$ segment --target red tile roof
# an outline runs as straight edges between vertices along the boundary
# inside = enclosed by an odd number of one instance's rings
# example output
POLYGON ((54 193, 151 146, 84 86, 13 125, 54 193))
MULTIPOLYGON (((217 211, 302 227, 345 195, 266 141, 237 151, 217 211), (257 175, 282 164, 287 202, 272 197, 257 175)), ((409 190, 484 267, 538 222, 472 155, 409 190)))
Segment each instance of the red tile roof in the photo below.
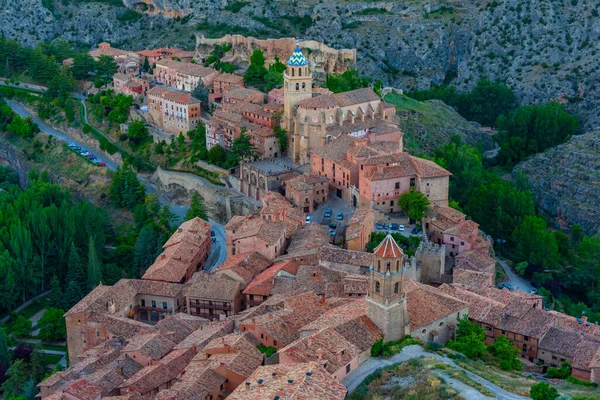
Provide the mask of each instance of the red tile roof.
POLYGON ((85 378, 81 378, 71 384, 62 391, 78 399, 83 400, 93 400, 100 397, 101 389, 97 386, 91 383, 85 378))
POLYGON ((253 279, 243 292, 243 294, 250 295, 260 295, 267 296, 271 295, 271 289, 274 283, 273 278, 282 271, 291 275, 296 275, 298 271, 298 263, 294 260, 290 260, 288 261, 284 261, 271 266, 253 279))
POLYGON ((268 400, 273 399, 277 396, 285 397, 296 400, 343 400, 348 390, 327 372, 316 362, 308 362, 310 363, 264 366, 257 368, 245 383, 239 386, 228 396, 227 400, 268 400))
POLYGON ((403 257, 404 254, 402 249, 400 247, 395 241, 391 234, 388 234, 380 244, 374 249, 373 254, 376 256, 386 258, 394 258, 403 257))
POLYGON ((407 300, 407 305, 411 331, 430 324, 447 316, 462 310, 469 308, 469 304, 455 297, 450 296, 440 291, 433 287, 415 282, 416 281, 408 280, 403 283, 403 289, 406 294, 407 300))
POLYGON ((233 278, 237 277, 246 287, 253 279, 272 265, 272 262, 260 254, 255 252, 253 253, 244 253, 230 256, 215 270, 215 274, 226 273, 233 278))
POLYGON ((200 100, 194 98, 191 94, 173 89, 160 86, 156 86, 147 91, 147 95, 150 97, 155 97, 180 104, 187 105, 200 104, 200 100))

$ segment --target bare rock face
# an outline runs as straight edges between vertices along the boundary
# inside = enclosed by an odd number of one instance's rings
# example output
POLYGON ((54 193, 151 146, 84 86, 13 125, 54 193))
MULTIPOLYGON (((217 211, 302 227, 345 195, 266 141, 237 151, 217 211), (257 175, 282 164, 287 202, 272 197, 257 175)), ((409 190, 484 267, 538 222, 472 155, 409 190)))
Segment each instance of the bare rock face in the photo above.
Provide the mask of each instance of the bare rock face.
POLYGON ((517 165, 513 172, 523 172, 528 176, 532 189, 537 207, 542 213, 553 218, 557 227, 568 227, 574 224, 580 224, 586 232, 597 235, 600 231, 600 130, 595 130, 581 135, 573 136, 568 142, 537 155, 517 165))
POLYGON ((162 14, 163 15, 171 18, 188 16, 192 10, 190 0, 123 0, 124 5, 129 8, 152 15, 162 14))
MULTIPOLYGON (((238 65, 248 64, 252 53, 256 48, 263 51, 267 65, 273 63, 276 57, 285 63, 294 50, 297 42, 296 38, 267 39, 263 40, 239 35, 227 35, 221 38, 215 39, 206 38, 202 35, 197 36, 196 58, 203 61, 208 57, 216 45, 232 44, 232 49, 224 55, 223 59, 238 65)), ((340 74, 351 68, 355 68, 356 58, 356 49, 345 49, 337 50, 314 40, 299 41, 300 46, 311 65, 314 79, 323 82, 327 73, 340 74)))

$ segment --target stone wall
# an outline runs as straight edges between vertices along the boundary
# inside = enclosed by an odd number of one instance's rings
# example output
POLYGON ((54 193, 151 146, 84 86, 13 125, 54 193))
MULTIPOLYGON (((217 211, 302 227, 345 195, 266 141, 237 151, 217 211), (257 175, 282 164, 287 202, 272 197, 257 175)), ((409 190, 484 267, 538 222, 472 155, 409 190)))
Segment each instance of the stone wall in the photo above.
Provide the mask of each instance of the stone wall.
POLYGON ((217 186, 198 176, 189 173, 164 170, 159 167, 152 176, 151 180, 158 185, 161 192, 173 191, 178 187, 183 189, 188 192, 196 191, 201 194, 204 199, 208 215, 213 219, 222 223, 228 222, 233 215, 244 215, 258 213, 261 203, 248 198, 235 190, 222 186, 217 186))
MULTIPOLYGON (((248 64, 252 52, 257 48, 262 50, 267 64, 271 64, 276 56, 285 63, 296 47, 296 38, 266 39, 257 39, 253 37, 245 37, 241 35, 227 35, 221 38, 214 39, 206 38, 198 33, 195 58, 201 60, 207 59, 215 45, 232 44, 232 49, 222 59, 237 64, 248 64)), ((327 73, 339 74, 356 67, 356 49, 335 49, 315 40, 305 40, 299 42, 300 46, 311 65, 313 77, 317 82, 323 82, 327 73)))

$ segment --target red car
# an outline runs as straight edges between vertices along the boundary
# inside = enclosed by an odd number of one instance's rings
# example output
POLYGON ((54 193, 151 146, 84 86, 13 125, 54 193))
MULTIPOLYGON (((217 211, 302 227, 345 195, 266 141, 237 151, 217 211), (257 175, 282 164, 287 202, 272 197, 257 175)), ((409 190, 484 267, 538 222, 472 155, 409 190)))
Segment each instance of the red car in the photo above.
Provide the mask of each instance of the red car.
POLYGON ((106 163, 105 162, 101 162, 97 165, 100 167, 106 167, 106 163))

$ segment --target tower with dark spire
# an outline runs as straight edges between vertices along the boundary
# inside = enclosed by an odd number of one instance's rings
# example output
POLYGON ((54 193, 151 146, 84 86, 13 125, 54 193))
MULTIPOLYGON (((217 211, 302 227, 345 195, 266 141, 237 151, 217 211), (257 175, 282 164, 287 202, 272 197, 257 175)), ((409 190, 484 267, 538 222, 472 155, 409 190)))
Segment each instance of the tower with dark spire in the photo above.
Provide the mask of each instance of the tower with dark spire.
MULTIPOLYGON (((284 112, 282 121, 284 129, 288 130, 288 139, 293 138, 294 129, 295 111, 299 103, 312 97, 312 75, 309 63, 302 52, 298 42, 294 51, 287 62, 287 67, 284 73, 284 112)), ((292 144, 291 139, 287 143, 292 144)))
POLYGON ((389 233, 384 239, 374 250, 374 262, 370 269, 370 280, 368 293, 366 301, 368 315, 383 332, 385 341, 397 340, 410 333, 407 303, 405 294, 403 290, 404 268, 404 253, 389 233))

